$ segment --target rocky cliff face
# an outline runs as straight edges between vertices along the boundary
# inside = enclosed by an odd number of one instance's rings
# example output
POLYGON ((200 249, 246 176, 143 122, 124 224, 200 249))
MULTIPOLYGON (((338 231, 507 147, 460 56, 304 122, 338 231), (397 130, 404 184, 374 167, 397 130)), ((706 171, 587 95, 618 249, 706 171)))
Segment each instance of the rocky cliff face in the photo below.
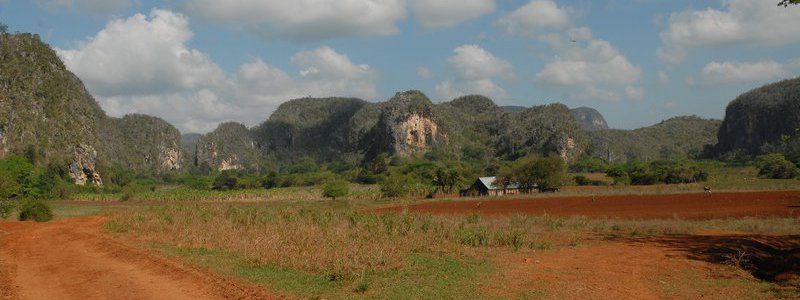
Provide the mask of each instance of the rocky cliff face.
POLYGON ((69 166, 69 174, 76 184, 81 185, 91 184, 99 186, 104 184, 97 167, 98 153, 93 147, 85 144, 79 144, 75 149, 73 162, 69 166))
POLYGON ((727 107, 725 117, 720 127, 718 134, 719 143, 715 150, 721 154, 733 151, 743 151, 748 154, 755 155, 768 152, 792 152, 800 150, 800 144, 795 142, 787 144, 783 141, 783 136, 796 136, 795 128, 800 127, 800 77, 771 84, 752 90, 741 95, 731 102, 727 107))
POLYGON ((260 151, 256 142, 252 135, 250 130, 240 123, 229 122, 221 124, 213 131, 203 136, 197 141, 196 150, 196 164, 220 171, 244 169, 254 171, 258 171, 261 158, 260 151))
POLYGON ((386 152, 404 157, 411 157, 418 156, 438 146, 447 145, 447 134, 442 131, 434 118, 433 111, 433 105, 425 95, 418 91, 408 91, 397 94, 382 107, 380 118, 372 134, 372 147, 367 153, 376 154, 382 152, 386 152))
POLYGON ((584 130, 589 131, 595 131, 600 130, 609 129, 608 125, 606 121, 602 115, 596 110, 592 108, 586 107, 580 107, 569 110, 570 111, 578 123, 584 130))

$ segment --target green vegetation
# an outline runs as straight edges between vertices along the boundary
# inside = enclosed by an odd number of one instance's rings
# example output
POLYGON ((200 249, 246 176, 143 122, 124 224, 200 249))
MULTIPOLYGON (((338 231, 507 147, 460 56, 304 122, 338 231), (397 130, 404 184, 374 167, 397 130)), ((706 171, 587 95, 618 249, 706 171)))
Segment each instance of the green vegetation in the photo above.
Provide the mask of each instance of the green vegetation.
POLYGON ((758 175, 762 177, 774 179, 789 179, 797 177, 799 171, 797 166, 793 163, 787 160, 782 154, 775 153, 773 154, 763 155, 758 157, 758 167, 759 171, 758 175))
POLYGON ((725 117, 719 132, 719 143, 713 150, 716 157, 723 157, 732 153, 739 153, 752 157, 756 155, 774 153, 782 153, 789 157, 795 157, 800 151, 800 139, 796 138, 797 133, 795 129, 800 127, 800 120, 797 116, 797 108, 800 103, 800 98, 796 97, 800 89, 800 77, 770 84, 744 93, 728 104, 725 117))
POLYGON ((18 219, 21 221, 33 220, 37 222, 45 222, 50 221, 53 217, 53 213, 49 205, 41 201, 35 200, 27 200, 20 203, 19 208, 19 215, 18 219))
POLYGON ((340 180, 334 180, 325 184, 323 188, 323 196, 331 198, 335 201, 337 197, 343 197, 349 195, 349 188, 348 183, 340 180))
POLYGON ((512 165, 506 168, 501 169, 497 176, 497 182, 505 183, 506 186, 517 183, 522 190, 532 190, 536 189, 543 190, 559 188, 565 185, 567 180, 566 175, 566 167, 564 161, 559 157, 548 157, 528 156, 518 160, 512 165))
POLYGON ((629 183, 635 185, 650 185, 660 183, 673 184, 703 182, 708 180, 708 172, 702 169, 697 163, 686 160, 662 160, 651 162, 633 162, 623 165, 615 165, 607 168, 607 172, 608 176, 614 178, 614 183, 629 183))
POLYGON ((695 159, 701 157, 706 148, 717 143, 717 133, 720 127, 720 121, 703 119, 695 116, 675 117, 652 126, 631 130, 620 130, 614 129, 593 131, 588 133, 590 141, 587 152, 591 155, 612 163, 625 163, 633 161, 651 161, 665 159, 695 159))

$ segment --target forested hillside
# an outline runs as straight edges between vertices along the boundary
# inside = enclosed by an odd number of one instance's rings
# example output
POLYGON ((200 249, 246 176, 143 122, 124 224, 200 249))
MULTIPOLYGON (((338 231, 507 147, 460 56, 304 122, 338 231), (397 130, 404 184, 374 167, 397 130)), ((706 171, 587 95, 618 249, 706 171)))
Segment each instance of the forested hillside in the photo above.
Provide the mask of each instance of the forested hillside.
POLYGON ((723 155, 733 152, 738 152, 749 155, 756 155, 764 153, 777 152, 789 153, 796 152, 800 149, 800 142, 795 138, 798 134, 796 129, 800 127, 800 78, 773 83, 753 90, 740 95, 727 106, 725 117, 718 134, 719 144, 716 148, 716 154, 723 155))
POLYGON ((14 154, 24 154, 38 166, 46 166, 67 172, 74 182, 82 184, 88 182, 101 183, 106 170, 121 169, 136 173, 156 174, 181 168, 182 153, 179 139, 180 133, 170 124, 158 118, 141 115, 131 115, 120 119, 108 117, 74 74, 68 71, 55 52, 36 35, 24 33, 16 34, 2 33, 0 37, 0 158, 14 154))
POLYGON ((706 147, 717 143, 716 134, 720 125, 720 120, 703 119, 695 116, 673 117, 652 126, 631 130, 609 129, 589 132, 590 144, 589 148, 590 153, 609 162, 624 162, 638 160, 647 161, 676 158, 695 158, 701 155, 706 147))

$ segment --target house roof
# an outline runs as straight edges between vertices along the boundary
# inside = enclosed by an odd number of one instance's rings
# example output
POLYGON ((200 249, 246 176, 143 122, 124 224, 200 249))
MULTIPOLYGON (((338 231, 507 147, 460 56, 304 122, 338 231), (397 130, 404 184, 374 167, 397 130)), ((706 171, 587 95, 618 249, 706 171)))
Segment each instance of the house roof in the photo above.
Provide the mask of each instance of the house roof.
MULTIPOLYGON (((491 190, 503 189, 503 187, 501 186, 495 186, 496 177, 494 176, 490 176, 492 177, 480 177, 478 180, 486 187, 491 190)), ((513 183, 508 186, 505 188, 510 188, 512 189, 519 188, 519 184, 513 183)))

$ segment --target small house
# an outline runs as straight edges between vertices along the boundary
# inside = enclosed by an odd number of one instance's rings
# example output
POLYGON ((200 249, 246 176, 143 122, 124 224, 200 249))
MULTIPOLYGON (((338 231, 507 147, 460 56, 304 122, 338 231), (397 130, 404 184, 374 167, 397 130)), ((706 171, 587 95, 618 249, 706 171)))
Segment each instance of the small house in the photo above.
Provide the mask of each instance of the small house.
POLYGON ((496 176, 490 177, 480 177, 468 188, 460 191, 460 196, 464 197, 485 196, 497 196, 518 194, 522 191, 518 184, 513 183, 506 186, 504 186, 500 183, 496 182, 496 176))

